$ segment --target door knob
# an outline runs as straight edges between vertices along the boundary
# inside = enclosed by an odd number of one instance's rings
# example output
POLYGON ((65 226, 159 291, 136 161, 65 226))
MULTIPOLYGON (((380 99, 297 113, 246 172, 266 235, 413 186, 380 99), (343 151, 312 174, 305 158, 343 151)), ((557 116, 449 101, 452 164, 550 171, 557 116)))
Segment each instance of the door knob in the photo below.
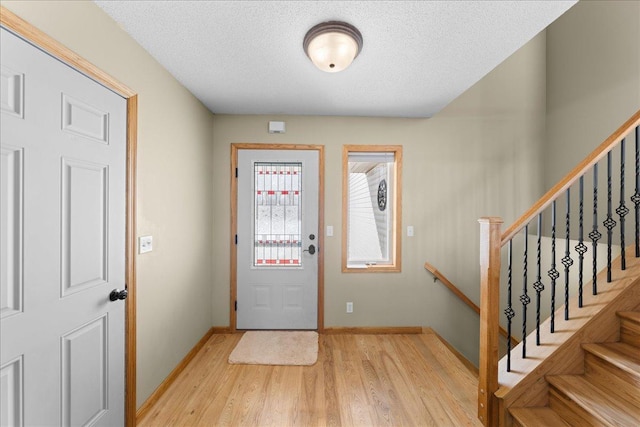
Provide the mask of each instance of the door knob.
POLYGON ((312 244, 310 244, 308 249, 304 249, 303 252, 308 252, 312 255, 315 254, 316 250, 315 246, 312 244))
POLYGON ((122 300, 126 299, 128 295, 128 291, 125 289, 120 291, 116 289, 115 289, 113 290, 112 290, 109 296, 110 301, 122 300))

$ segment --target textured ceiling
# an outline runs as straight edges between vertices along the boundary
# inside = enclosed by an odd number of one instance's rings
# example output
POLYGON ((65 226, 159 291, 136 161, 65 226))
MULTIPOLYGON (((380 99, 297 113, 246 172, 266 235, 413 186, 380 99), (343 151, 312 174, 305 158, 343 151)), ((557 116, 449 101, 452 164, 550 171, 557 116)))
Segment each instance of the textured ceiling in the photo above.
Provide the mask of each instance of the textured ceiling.
POLYGON ((95 1, 160 63, 213 112, 224 114, 278 114, 419 117, 432 116, 471 86, 571 7, 576 1, 405 1, 110 1, 95 1), (313 25, 330 20, 340 20, 353 24, 361 31, 364 41, 363 51, 348 69, 339 73, 325 73, 315 68, 301 48, 304 35, 313 25))

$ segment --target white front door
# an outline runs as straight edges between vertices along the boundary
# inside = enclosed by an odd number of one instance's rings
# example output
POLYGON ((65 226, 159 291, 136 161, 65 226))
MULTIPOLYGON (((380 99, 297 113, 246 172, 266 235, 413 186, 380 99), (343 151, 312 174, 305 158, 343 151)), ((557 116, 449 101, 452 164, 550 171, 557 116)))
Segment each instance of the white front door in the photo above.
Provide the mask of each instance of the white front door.
POLYGON ((237 329, 317 329, 318 305, 318 260, 319 152, 315 150, 258 150, 240 149, 238 153, 237 194, 237 329))
POLYGON ((0 32, 1 97, 0 240, 0 425, 15 426, 91 425, 118 426, 124 425, 124 300, 110 301, 110 291, 125 289, 126 127, 126 100, 2 28, 0 32))

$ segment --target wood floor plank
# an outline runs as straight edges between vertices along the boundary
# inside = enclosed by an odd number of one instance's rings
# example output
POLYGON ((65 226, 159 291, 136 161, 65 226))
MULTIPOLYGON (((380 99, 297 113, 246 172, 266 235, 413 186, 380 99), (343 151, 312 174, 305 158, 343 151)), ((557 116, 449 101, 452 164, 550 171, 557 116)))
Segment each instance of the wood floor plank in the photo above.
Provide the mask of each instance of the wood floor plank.
POLYGON ((305 369, 302 373, 302 388, 299 397, 300 401, 298 405, 300 409, 296 423, 300 425, 326 425, 327 421, 323 409, 325 405, 324 386, 323 377, 319 369, 305 369))
POLYGON ((472 412, 467 414, 469 417, 475 415, 477 402, 477 392, 468 392, 475 386, 477 386, 477 376, 472 372, 467 369, 461 369, 461 366, 465 366, 442 342, 440 338, 434 334, 423 334, 422 336, 410 337, 410 339, 416 343, 416 347, 419 351, 423 362, 427 364, 432 370, 432 375, 437 376, 441 385, 447 385, 446 389, 448 393, 444 395, 448 398, 452 398, 458 402, 464 402, 464 404, 456 407, 461 410, 465 408, 473 408, 472 412))
POLYGON ((242 376, 238 378, 238 383, 247 385, 244 389, 240 387, 234 388, 233 399, 237 399, 239 410, 233 411, 233 406, 227 406, 221 415, 220 420, 220 424, 237 425, 257 425, 259 420, 260 413, 264 407, 267 387, 269 383, 272 371, 269 367, 263 366, 252 366, 251 369, 243 370, 242 376), (226 419, 230 421, 227 423, 222 421, 226 419))
POLYGON ((410 335, 320 335, 318 361, 314 366, 281 366, 231 365, 226 361, 242 334, 217 334, 212 337, 166 392, 138 423, 140 427, 173 426, 419 426, 480 426, 476 413, 477 377, 452 354, 433 333, 410 335))
POLYGON ((442 381, 438 373, 442 368, 432 359, 425 359, 423 355, 418 348, 409 344, 413 341, 413 337, 405 336, 403 338, 404 342, 398 344, 404 348, 404 357, 401 361, 404 365, 405 370, 410 373, 417 383, 422 384, 430 383, 430 387, 419 387, 419 395, 422 400, 424 407, 435 421, 435 425, 468 425, 464 421, 466 417, 459 405, 459 402, 451 396, 453 391, 448 380, 442 381))
POLYGON ((388 419, 390 425, 411 425, 411 418, 407 413, 407 409, 405 408, 406 400, 397 392, 392 381, 392 376, 385 366, 385 360, 389 355, 385 351, 385 343, 389 341, 378 338, 378 347, 379 349, 372 359, 366 362, 375 370, 376 379, 380 392, 378 396, 373 398, 381 400, 377 404, 389 409, 383 412, 385 421, 388 419))
POLYGON ((239 340, 240 336, 228 335, 213 335, 203 348, 187 367, 182 374, 159 400, 143 419, 145 424, 150 426, 163 425, 176 425, 179 420, 183 420, 189 425, 195 425, 199 416, 209 403, 203 397, 211 388, 221 383, 217 381, 211 381, 211 376, 222 372, 226 364, 226 359, 239 340), (194 369, 197 365, 198 369, 194 369))
POLYGON ((394 396, 396 401, 401 404, 402 413, 406 415, 409 420, 409 425, 420 425, 437 426, 436 422, 432 417, 428 410, 425 410, 424 406, 417 392, 419 389, 415 387, 414 380, 410 372, 407 372, 405 365, 401 363, 400 358, 394 347, 382 353, 383 370, 387 373, 394 396))
POLYGON ((341 426, 342 424, 340 413, 340 408, 337 397, 335 393, 336 385, 336 374, 333 368, 335 363, 334 358, 334 353, 332 350, 329 336, 324 335, 319 337, 319 360, 318 364, 322 363, 322 376, 324 383, 325 409, 325 418, 328 426, 341 426))
MULTIPOLYGON (((441 375, 444 371, 442 365, 432 356, 432 352, 428 350, 422 352, 415 346, 408 345, 414 337, 406 336, 403 346, 407 350, 403 362, 413 361, 412 366, 405 367, 421 384, 429 382, 431 387, 420 387, 420 394, 428 410, 438 425, 467 425, 464 420, 470 418, 471 414, 465 413, 463 402, 469 402, 471 393, 458 390, 453 383, 452 377, 441 375)), ((475 397, 472 403, 477 404, 475 397)), ((456 357, 456 362, 459 363, 456 357)))

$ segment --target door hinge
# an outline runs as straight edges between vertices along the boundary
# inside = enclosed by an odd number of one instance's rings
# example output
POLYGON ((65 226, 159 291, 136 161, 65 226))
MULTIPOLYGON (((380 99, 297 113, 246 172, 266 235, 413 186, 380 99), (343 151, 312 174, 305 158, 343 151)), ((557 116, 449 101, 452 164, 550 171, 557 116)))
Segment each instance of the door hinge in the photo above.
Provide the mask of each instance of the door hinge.
POLYGON ((238 169, 236 166, 235 171, 235 177, 238 178, 238 169))
POLYGON ((235 243, 237 246, 238 242, 238 236, 236 233, 235 238, 235 243))
POLYGON ((234 309, 237 313, 237 310, 238 304, 236 299, 234 306, 234 309))

